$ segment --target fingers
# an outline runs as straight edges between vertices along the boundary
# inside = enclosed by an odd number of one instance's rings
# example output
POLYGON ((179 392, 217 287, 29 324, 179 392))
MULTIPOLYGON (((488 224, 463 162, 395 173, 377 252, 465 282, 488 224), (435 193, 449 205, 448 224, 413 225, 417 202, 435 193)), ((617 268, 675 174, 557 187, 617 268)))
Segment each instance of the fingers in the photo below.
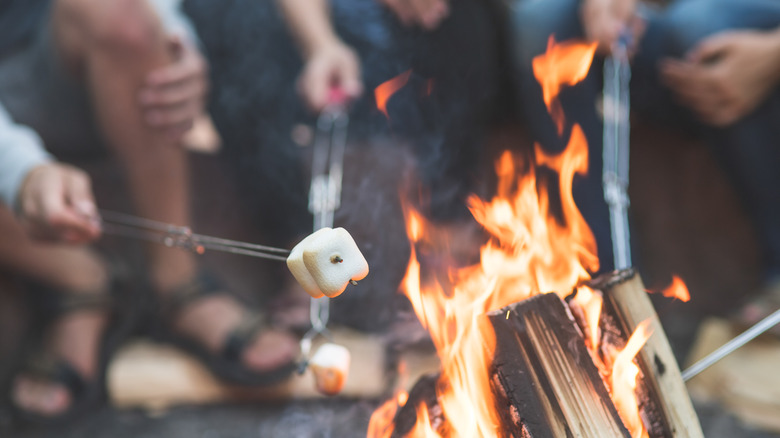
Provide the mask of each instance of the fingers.
POLYGON ((720 73, 717 66, 696 64, 684 61, 664 60, 660 66, 662 81, 672 92, 679 103, 693 111, 699 119, 708 124, 718 126, 723 126, 734 122, 739 114, 739 100, 734 98, 724 87, 720 78, 720 73))
POLYGON ((360 65, 357 57, 352 50, 345 46, 339 46, 326 49, 314 55, 307 64, 298 82, 298 90, 307 106, 314 112, 318 112, 324 109, 329 103, 332 95, 331 90, 338 87, 349 100, 359 97, 363 91, 360 65))
POLYGON ((330 65, 316 59, 309 63, 299 81, 298 85, 299 91, 306 105, 312 110, 319 113, 327 104, 327 100, 328 88, 331 81, 330 65))
POLYGON ((686 54, 686 58, 691 62, 698 63, 712 61, 726 53, 731 48, 732 34, 723 32, 725 33, 716 34, 701 41, 692 49, 686 54))
POLYGON ((88 176, 80 170, 67 166, 56 164, 48 164, 37 167, 31 171, 23 184, 20 194, 22 209, 22 216, 33 237, 41 239, 62 241, 68 243, 85 243, 96 239, 100 234, 99 220, 88 176))
POLYGON ((147 124, 153 127, 166 130, 175 128, 184 125, 191 125, 195 117, 201 113, 202 109, 202 103, 198 100, 188 100, 174 106, 161 107, 147 112, 146 117, 147 124))
POLYGON ((180 45, 183 54, 170 65, 154 71, 147 76, 145 83, 139 94, 139 98, 146 122, 149 126, 163 131, 171 137, 180 137, 182 128, 191 127, 193 120, 203 111, 205 96, 208 90, 207 71, 206 63, 195 49, 176 41, 171 40, 173 46, 180 45))
POLYGON ((363 86, 360 66, 356 59, 353 59, 352 61, 341 64, 341 72, 336 82, 351 99, 355 99, 362 95, 363 90, 363 86))

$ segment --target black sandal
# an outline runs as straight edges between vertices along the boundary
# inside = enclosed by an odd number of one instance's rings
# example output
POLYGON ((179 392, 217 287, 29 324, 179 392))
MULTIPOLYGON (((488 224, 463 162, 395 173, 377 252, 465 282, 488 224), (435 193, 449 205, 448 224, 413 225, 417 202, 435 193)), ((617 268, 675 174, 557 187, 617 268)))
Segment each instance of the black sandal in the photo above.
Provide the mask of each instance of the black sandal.
POLYGON ((89 412, 106 399, 105 375, 110 358, 131 332, 133 317, 132 306, 124 305, 120 306, 115 295, 115 282, 111 282, 111 293, 103 293, 57 294, 53 305, 49 310, 57 317, 70 313, 92 310, 105 310, 109 312, 108 321, 104 329, 96 359, 98 361, 96 375, 90 379, 85 378, 68 362, 49 353, 42 353, 41 343, 37 343, 36 352, 28 355, 26 360, 14 375, 26 375, 36 377, 46 381, 63 385, 69 393, 71 401, 69 406, 63 413, 52 415, 40 414, 18 406, 8 390, 8 403, 16 419, 26 423, 52 426, 66 423, 89 412))
POLYGON ((218 295, 230 295, 215 277, 207 273, 201 273, 191 281, 166 294, 161 304, 159 322, 151 336, 180 348, 202 361, 216 377, 228 383, 249 386, 267 386, 279 383, 287 379, 297 368, 295 360, 268 371, 258 371, 247 368, 242 362, 243 353, 260 332, 271 327, 264 313, 256 312, 247 313, 243 320, 228 335, 219 353, 214 353, 206 349, 199 341, 176 332, 168 323, 186 307, 203 298, 218 295))

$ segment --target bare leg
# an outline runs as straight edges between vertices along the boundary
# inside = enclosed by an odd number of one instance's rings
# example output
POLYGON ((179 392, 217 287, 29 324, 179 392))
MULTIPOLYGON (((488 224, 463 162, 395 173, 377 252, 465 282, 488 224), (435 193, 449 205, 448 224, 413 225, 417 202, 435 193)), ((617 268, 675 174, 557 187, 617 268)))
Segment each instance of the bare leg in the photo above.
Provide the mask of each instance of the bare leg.
MULTIPOLYGON (((107 287, 106 269, 96 255, 84 247, 39 244, 32 242, 10 212, 4 208, 0 208, 0 259, 0 264, 20 273, 72 294, 105 292, 107 287)), ((49 332, 46 349, 69 363, 87 380, 96 375, 96 353, 101 333, 106 322, 105 314, 99 310, 74 312, 53 322, 49 332)), ((14 380, 13 394, 15 402, 25 409, 47 415, 54 415, 66 411, 71 401, 67 388, 57 383, 42 381, 30 376, 20 375, 14 380)))
MULTIPOLYGON (((91 93, 99 125, 106 140, 125 169, 131 192, 139 214, 152 219, 183 225, 190 224, 189 205, 189 179, 186 153, 182 147, 145 123, 138 101, 138 93, 147 73, 172 61, 161 24, 145 0, 70 0, 57 2, 54 15, 54 33, 67 63, 83 76, 91 93)), ((160 290, 170 289, 195 274, 195 262, 192 255, 182 251, 155 245, 148 248, 152 279, 160 290)))
MULTIPOLYGON (((125 169, 131 192, 140 215, 165 222, 186 225, 190 224, 189 203, 190 199, 187 155, 182 147, 146 123, 139 102, 138 92, 147 74, 154 69, 173 61, 160 21, 145 0, 58 0, 55 8, 54 33, 66 62, 85 80, 91 93, 99 124, 107 142, 125 169)), ((198 339, 214 351, 220 350, 229 332, 238 325, 244 314, 244 309, 231 297, 219 295, 200 300, 185 309, 173 324, 177 329, 198 339)), ((194 256, 181 250, 152 245, 148 249, 152 279, 157 290, 164 294, 194 277, 196 270, 194 256)), ((259 336, 253 345, 246 350, 243 359, 245 364, 256 369, 273 368, 289 361, 297 353, 297 342, 285 333, 270 331, 259 336)))

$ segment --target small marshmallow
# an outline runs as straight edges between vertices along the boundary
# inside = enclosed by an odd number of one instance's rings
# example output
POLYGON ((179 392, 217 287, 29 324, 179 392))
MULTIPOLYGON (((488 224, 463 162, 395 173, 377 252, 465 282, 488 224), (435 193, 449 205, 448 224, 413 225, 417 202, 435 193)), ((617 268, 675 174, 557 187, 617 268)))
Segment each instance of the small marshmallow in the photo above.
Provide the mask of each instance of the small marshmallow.
POLYGON ((316 282, 322 293, 331 298, 338 296, 344 291, 351 280, 358 281, 363 279, 368 275, 369 269, 368 264, 351 235, 343 228, 332 229, 328 234, 314 240, 304 248, 303 259, 306 267, 316 282))
POLYGON ((348 349, 340 345, 330 343, 326 343, 319 347, 317 351, 310 361, 309 365, 314 375, 316 387, 319 392, 326 395, 333 396, 341 392, 347 379, 349 372, 351 357, 348 349))
POLYGON ((351 280, 358 281, 366 277, 369 271, 368 264, 351 235, 344 228, 322 228, 306 238, 293 248, 287 260, 288 267, 296 279, 306 291, 314 298, 319 298, 325 295, 332 298, 338 296, 344 291, 351 280))
POLYGON ((304 248, 313 241, 332 230, 331 228, 322 228, 305 238, 294 247, 287 259, 287 266, 297 281, 308 294, 315 298, 320 298, 324 296, 314 278, 305 265, 303 259, 304 248))

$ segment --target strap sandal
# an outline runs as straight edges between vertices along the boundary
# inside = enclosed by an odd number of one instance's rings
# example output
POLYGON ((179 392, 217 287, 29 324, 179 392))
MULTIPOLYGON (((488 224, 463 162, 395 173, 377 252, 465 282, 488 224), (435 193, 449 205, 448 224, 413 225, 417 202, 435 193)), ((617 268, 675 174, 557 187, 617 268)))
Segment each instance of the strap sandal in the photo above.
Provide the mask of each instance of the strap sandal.
POLYGON ((202 299, 218 295, 228 295, 234 298, 242 305, 241 300, 229 293, 213 275, 202 271, 189 282, 166 294, 162 299, 159 324, 152 337, 178 347, 202 361, 216 377, 228 383, 249 386, 269 386, 286 380, 297 368, 297 363, 293 360, 273 369, 262 371, 253 370, 243 364, 242 359, 244 353, 261 332, 272 327, 264 313, 249 310, 236 327, 226 336, 219 352, 211 352, 200 341, 176 332, 168 322, 174 320, 185 308, 202 299))
MULTIPOLYGON (((19 406, 8 391, 8 402, 17 420, 26 423, 52 426, 66 423, 90 411, 104 401, 106 396, 105 377, 108 361, 115 350, 126 338, 131 328, 129 312, 121 316, 117 309, 116 302, 109 292, 99 293, 65 293, 51 294, 57 298, 49 309, 58 317, 79 312, 98 310, 106 310, 109 314, 96 354, 97 368, 95 376, 88 378, 82 375, 65 359, 56 357, 52 352, 47 351, 48 347, 45 342, 45 337, 34 343, 27 357, 15 374, 28 376, 33 379, 62 385, 70 394, 70 404, 64 412, 54 415, 48 415, 32 411, 19 406)), ((46 292, 51 293, 51 288, 46 292)))

